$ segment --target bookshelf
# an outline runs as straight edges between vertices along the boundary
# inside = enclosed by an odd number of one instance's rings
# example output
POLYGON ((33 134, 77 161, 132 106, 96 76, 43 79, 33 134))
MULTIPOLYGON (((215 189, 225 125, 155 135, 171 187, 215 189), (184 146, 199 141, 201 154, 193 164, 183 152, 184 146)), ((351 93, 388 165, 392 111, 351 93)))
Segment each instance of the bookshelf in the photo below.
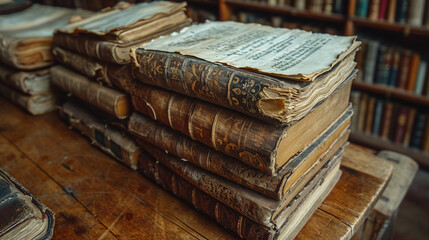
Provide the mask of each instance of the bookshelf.
MULTIPOLYGON (((377 0, 368 0, 368 13, 366 17, 359 16, 357 11, 360 6, 358 0, 343 1, 342 11, 335 10, 327 11, 324 7, 318 12, 308 10, 308 0, 306 9, 297 8, 292 4, 296 1, 275 1, 267 0, 263 1, 249 0, 217 0, 218 21, 239 20, 235 14, 244 11, 262 15, 268 18, 266 22, 270 24, 270 16, 280 16, 283 26, 289 27, 282 22, 292 21, 309 25, 322 25, 331 26, 335 29, 334 33, 347 36, 364 34, 368 37, 377 37, 376 41, 388 43, 388 48, 392 48, 409 49, 414 52, 420 54, 422 60, 426 61, 429 66, 429 52, 426 46, 429 39, 429 25, 423 26, 425 19, 429 17, 429 8, 425 6, 424 18, 421 26, 413 26, 408 23, 399 23, 397 19, 388 19, 388 12, 383 19, 370 17, 371 4, 377 0), (395 45, 390 45, 391 40, 395 45), (291 5, 281 3, 292 3, 291 5)), ((426 112, 429 120, 429 76, 425 77, 424 89, 419 94, 398 86, 376 83, 377 80, 367 81, 354 81, 353 90, 372 95, 389 102, 397 102, 402 105, 415 107, 418 113, 422 111, 426 112)), ((429 169, 429 153, 422 150, 412 149, 403 144, 399 144, 378 137, 373 134, 366 134, 352 130, 351 141, 377 149, 388 149, 397 151, 410 156, 419 162, 420 166, 429 169)), ((207 1, 189 0, 188 4, 192 6, 207 1)), ((385 7, 387 12, 391 0, 378 2, 387 2, 385 7)), ((429 127, 425 127, 423 135, 428 135, 429 127)), ((429 67, 426 75, 429 75, 429 67)), ((336 0, 332 1, 334 5, 336 0)))

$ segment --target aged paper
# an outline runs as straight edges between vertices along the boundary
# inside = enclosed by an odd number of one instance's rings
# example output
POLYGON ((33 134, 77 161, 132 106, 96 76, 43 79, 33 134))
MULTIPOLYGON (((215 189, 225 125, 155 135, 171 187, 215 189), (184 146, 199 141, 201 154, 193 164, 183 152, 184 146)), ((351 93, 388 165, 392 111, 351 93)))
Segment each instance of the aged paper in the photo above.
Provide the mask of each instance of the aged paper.
POLYGON ((162 37, 142 46, 144 49, 171 52, 176 52, 197 57, 212 62, 224 64, 277 76, 307 81, 312 80, 317 76, 329 70, 339 61, 359 46, 355 41, 355 37, 345 37, 314 33, 296 29, 276 28, 254 24, 246 24, 234 22, 208 22, 203 24, 195 25, 184 29, 179 33, 175 33, 166 37, 162 37))

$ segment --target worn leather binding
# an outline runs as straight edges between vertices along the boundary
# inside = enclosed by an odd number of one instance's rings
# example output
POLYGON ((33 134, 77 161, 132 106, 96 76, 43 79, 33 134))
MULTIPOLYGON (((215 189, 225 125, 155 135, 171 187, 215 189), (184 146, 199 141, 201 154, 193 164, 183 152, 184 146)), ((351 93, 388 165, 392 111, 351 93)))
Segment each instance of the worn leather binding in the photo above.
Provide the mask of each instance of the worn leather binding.
POLYGON ((52 239, 55 221, 54 213, 39 200, 30 192, 7 173, 0 168, 0 239, 41 239, 45 240, 52 239))
POLYGON ((0 65, 0 82, 23 93, 31 95, 37 95, 46 93, 50 91, 50 78, 49 69, 45 69, 41 70, 28 72, 29 71, 22 71, 12 70, 11 68, 0 65))
POLYGON ((130 101, 127 95, 119 91, 102 86, 95 82, 91 81, 85 77, 65 68, 61 66, 55 66, 51 68, 51 77, 53 83, 65 91, 71 93, 77 97, 97 107, 106 112, 119 118, 126 118, 130 112, 130 101))
POLYGON ((24 109, 30 113, 34 115, 38 115, 46 113, 55 110, 58 104, 58 100, 56 95, 51 92, 45 94, 30 96, 32 95, 26 95, 12 89, 0 83, 0 94, 1 94, 14 103, 24 109))
MULTIPOLYGON (((282 168, 276 176, 269 175, 252 168, 245 164, 210 148, 172 129, 157 122, 136 114, 132 115, 129 122, 129 131, 138 137, 137 141, 141 140, 159 147, 202 168, 260 193, 274 199, 289 202, 301 188, 317 171, 347 140, 349 131, 350 119, 352 112, 348 110, 327 129, 316 141, 312 143, 302 152, 296 156, 282 168)), ((151 153, 150 148, 146 151, 151 153)))
POLYGON ((274 175, 282 166, 323 132, 347 108, 349 96, 351 87, 351 78, 348 78, 334 93, 316 106, 307 116, 290 126, 278 127, 219 106, 161 89, 136 83, 132 92, 132 102, 135 110, 189 136, 193 139, 201 142, 215 149, 269 174, 274 175), (318 124, 313 124, 317 118, 318 124))
POLYGON ((193 185, 179 175, 175 173, 161 163, 156 161, 158 156, 154 158, 145 154, 141 154, 139 165, 139 171, 146 176, 177 196, 192 204, 195 208, 207 214, 213 218, 219 223, 225 227, 237 233, 241 238, 248 239, 290 239, 294 238, 300 229, 329 193, 341 175, 339 169, 339 161, 342 155, 341 149, 330 162, 330 166, 324 169, 323 176, 319 175, 319 179, 313 179, 312 186, 306 185, 307 194, 299 194, 300 196, 294 203, 286 221, 278 228, 272 226, 268 227, 258 223, 239 213, 193 185))
POLYGON ((62 116, 66 121, 70 125, 92 140, 94 145, 95 145, 114 158, 135 170, 137 169, 137 165, 138 157, 141 151, 131 136, 118 130, 113 127, 103 123, 103 121, 99 119, 85 108, 74 101, 68 101, 59 109, 62 116))
POLYGON ((145 83, 174 91, 178 93, 197 98, 237 111, 276 125, 286 125, 303 118, 319 102, 332 94, 332 92, 348 78, 356 64, 353 61, 355 52, 352 53, 328 72, 312 82, 299 82, 282 78, 278 78, 228 66, 213 63, 190 56, 185 56, 180 54, 146 50, 140 48, 136 50, 132 65, 134 78, 145 83))

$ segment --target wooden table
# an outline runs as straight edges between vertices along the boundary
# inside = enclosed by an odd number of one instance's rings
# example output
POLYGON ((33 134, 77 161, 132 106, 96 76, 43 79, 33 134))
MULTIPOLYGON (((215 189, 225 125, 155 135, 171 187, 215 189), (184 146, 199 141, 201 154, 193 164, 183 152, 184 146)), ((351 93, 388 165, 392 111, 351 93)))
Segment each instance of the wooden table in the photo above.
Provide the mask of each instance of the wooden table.
MULTIPOLYGON (((57 215, 54 235, 54 239, 238 239, 235 234, 226 230, 204 214, 197 212, 188 204, 168 193, 136 172, 117 162, 99 150, 91 146, 90 141, 67 127, 60 119, 57 112, 35 117, 26 114, 0 96, 0 167, 7 171, 32 192, 57 215)), ((357 232, 382 192, 392 172, 391 166, 374 162, 375 156, 359 149, 355 146, 348 146, 342 165, 343 174, 338 184, 297 236, 297 239, 349 239, 357 232)))

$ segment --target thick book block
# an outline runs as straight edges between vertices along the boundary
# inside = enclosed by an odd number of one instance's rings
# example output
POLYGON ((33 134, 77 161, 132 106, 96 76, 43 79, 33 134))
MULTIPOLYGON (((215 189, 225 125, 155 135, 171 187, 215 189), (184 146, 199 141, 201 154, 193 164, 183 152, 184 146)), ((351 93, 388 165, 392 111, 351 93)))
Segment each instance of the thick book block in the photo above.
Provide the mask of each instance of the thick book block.
POLYGON ((159 2, 141 3, 133 5, 124 2, 120 3, 111 10, 106 12, 100 12, 95 15, 75 24, 71 24, 58 30, 54 36, 54 43, 59 46, 101 60, 119 64, 127 64, 130 60, 129 53, 130 49, 139 45, 152 39, 178 30, 190 24, 191 20, 187 18, 184 12, 187 3, 159 2))
MULTIPOLYGON (((282 212, 288 216, 281 226, 272 226, 268 227, 263 224, 258 223, 250 219, 236 210, 238 206, 242 204, 241 200, 235 203, 235 207, 230 207, 225 204, 229 199, 233 198, 236 194, 254 196, 254 193, 236 189, 229 193, 229 197, 227 196, 219 200, 214 192, 227 192, 226 189, 230 186, 227 182, 226 188, 218 187, 222 180, 221 178, 214 181, 202 171, 190 168, 193 165, 188 165, 186 169, 180 169, 175 167, 175 163, 182 164, 186 164, 186 162, 179 160, 170 159, 168 154, 164 156, 156 156, 154 161, 150 156, 141 155, 139 168, 142 173, 176 195, 191 203, 198 209, 214 217, 216 221, 228 228, 239 234, 240 237, 247 239, 276 239, 293 238, 330 191, 338 180, 340 175, 338 168, 340 159, 342 154, 340 153, 333 158, 325 169, 304 188, 298 198, 282 212), (195 173, 195 178, 202 174, 204 181, 197 181, 202 184, 196 183, 192 177, 183 172, 195 173), (156 162, 158 157, 162 158, 166 157, 171 161, 167 168, 161 161, 156 162), (203 186, 209 186, 214 183, 211 193, 216 196, 208 194, 202 189, 209 190, 203 186), (228 210, 227 214, 224 210, 228 210), (201 195, 204 196, 201 200, 201 195)), ((267 205, 267 202, 261 202, 260 205, 267 205)), ((252 205, 258 208, 258 204, 252 205)), ((257 200, 258 203, 263 200, 257 200)))
POLYGON ((147 85, 135 84, 132 99, 134 109, 164 124, 189 136, 193 139, 235 158, 239 159, 249 165, 271 174, 275 174, 290 158, 300 151, 324 131, 339 116, 347 109, 352 80, 349 79, 332 94, 317 106, 302 119, 286 127, 278 127, 216 105, 212 104, 147 85), (318 124, 312 124, 317 118, 318 124))
POLYGON ((55 224, 54 213, 42 203, 32 194, 12 177, 2 169, 0 169, 0 237, 3 239, 51 239, 53 235, 54 225, 55 224))
POLYGON ((60 112, 66 122, 92 140, 94 145, 100 148, 114 158, 135 170, 137 169, 138 159, 140 152, 140 147, 138 147, 132 137, 127 134, 116 129, 115 128, 104 123, 83 106, 80 106, 78 102, 68 101, 60 108, 60 112))
POLYGON ((50 92, 50 74, 48 69, 41 70, 35 71, 22 71, 12 70, 11 68, 0 65, 0 82, 23 93, 31 95, 38 95, 50 92))
POLYGON ((281 200, 288 203, 307 180, 312 177, 319 168, 347 141, 349 133, 350 117, 352 113, 349 109, 326 130, 317 140, 310 144, 307 148, 297 155, 280 170, 276 176, 269 175, 252 168, 236 160, 191 139, 157 122, 136 114, 131 115, 129 126, 129 131, 144 141, 159 147, 167 151, 200 167, 274 199, 281 200))
POLYGON ((52 65, 54 61, 51 51, 53 33, 55 29, 63 27, 70 23, 70 20, 73 15, 87 16, 92 13, 86 11, 69 9, 36 4, 33 4, 32 6, 22 11, 6 15, 0 16, 0 61, 11 66, 21 69, 28 70, 32 70, 52 65))
POLYGON ((210 22, 183 29, 180 33, 157 39, 136 50, 133 65, 133 74, 137 80, 186 95, 204 100, 276 124, 286 125, 303 117, 321 100, 328 96, 348 77, 355 65, 353 61, 356 50, 360 44, 352 37, 344 38, 321 34, 314 34, 300 30, 279 29, 252 24, 244 24, 232 22, 210 22))
POLYGON ((46 113, 54 110, 57 108, 58 100, 56 94, 49 92, 45 94, 30 96, 32 95, 26 95, 12 89, 0 83, 0 94, 1 94, 12 102, 17 105, 34 115, 38 115, 46 113))
POLYGON ((110 88, 104 87, 97 83, 89 80, 85 77, 61 66, 56 66, 51 68, 51 76, 52 82, 63 90, 71 93, 80 99, 93 105, 110 114, 119 118, 125 118, 129 115, 131 108, 131 104, 129 98, 126 94, 110 88))

